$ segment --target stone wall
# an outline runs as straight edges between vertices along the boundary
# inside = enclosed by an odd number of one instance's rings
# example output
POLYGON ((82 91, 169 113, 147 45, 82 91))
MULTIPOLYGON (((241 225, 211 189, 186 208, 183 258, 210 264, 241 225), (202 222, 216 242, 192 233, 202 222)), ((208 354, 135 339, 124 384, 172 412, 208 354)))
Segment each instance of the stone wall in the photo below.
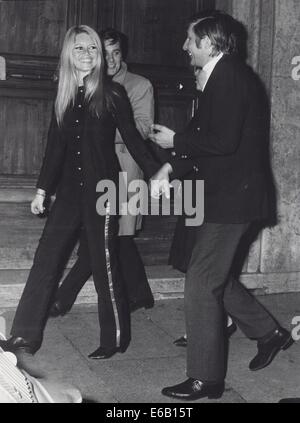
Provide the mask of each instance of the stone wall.
POLYGON ((264 82, 270 97, 271 107, 271 141, 270 145, 272 165, 277 191, 277 202, 278 224, 273 228, 264 230, 259 240, 253 245, 248 266, 243 277, 249 287, 260 288, 265 292, 277 292, 300 291, 300 216, 299 212, 300 200, 300 69, 297 74, 297 56, 300 56, 300 0, 217 0, 217 7, 227 11, 246 25, 249 35, 249 62, 259 74, 264 82))

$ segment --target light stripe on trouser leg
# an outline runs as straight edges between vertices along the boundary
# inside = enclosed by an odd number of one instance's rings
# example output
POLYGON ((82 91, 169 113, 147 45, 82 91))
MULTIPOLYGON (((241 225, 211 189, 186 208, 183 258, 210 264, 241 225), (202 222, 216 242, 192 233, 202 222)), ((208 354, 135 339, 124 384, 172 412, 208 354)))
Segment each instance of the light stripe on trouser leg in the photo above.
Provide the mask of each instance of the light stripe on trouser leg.
POLYGON ((113 281, 111 269, 111 265, 109 247, 109 236, 110 214, 110 203, 107 203, 106 212, 105 225, 104 229, 105 241, 105 254, 107 274, 108 275, 109 289, 115 320, 116 328, 116 347, 120 347, 120 323, 115 297, 113 285, 113 281))

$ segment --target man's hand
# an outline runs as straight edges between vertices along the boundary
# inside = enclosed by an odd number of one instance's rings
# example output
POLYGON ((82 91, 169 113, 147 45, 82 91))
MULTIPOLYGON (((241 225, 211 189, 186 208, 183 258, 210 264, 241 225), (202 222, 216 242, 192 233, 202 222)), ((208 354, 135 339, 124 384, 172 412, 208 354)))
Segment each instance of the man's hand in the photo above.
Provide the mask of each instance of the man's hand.
POLYGON ((150 183, 151 187, 151 196, 155 199, 159 199, 159 198, 162 194, 166 194, 165 195, 168 200, 170 197, 170 190, 169 175, 172 171, 172 166, 168 163, 166 163, 151 179, 150 183))
POLYGON ((174 139, 175 132, 172 130, 164 126, 156 124, 151 125, 151 133, 149 134, 149 138, 154 142, 156 143, 161 147, 165 149, 172 148, 174 147, 174 139))
POLYGON ((45 197, 45 195, 40 193, 37 193, 31 203, 31 212, 36 215, 41 214, 45 211, 44 203, 45 197))

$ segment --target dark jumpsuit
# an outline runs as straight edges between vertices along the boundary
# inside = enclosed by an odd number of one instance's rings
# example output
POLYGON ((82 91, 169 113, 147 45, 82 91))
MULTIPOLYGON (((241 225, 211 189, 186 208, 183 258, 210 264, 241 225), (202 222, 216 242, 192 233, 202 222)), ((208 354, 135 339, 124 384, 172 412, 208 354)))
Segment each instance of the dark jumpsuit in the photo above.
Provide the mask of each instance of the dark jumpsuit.
MULTIPOLYGON (((94 195, 94 187, 89 188, 85 186, 86 182, 85 174, 91 171, 89 164, 84 165, 83 155, 84 131, 84 125, 87 107, 84 102, 84 88, 79 88, 74 106, 65 115, 63 133, 65 137, 63 157, 62 174, 54 175, 60 180, 56 193, 56 199, 51 209, 34 258, 34 262, 16 312, 11 332, 12 336, 20 336, 26 339, 34 352, 41 346, 44 328, 53 296, 57 289, 59 277, 65 264, 66 255, 74 245, 74 241, 80 237, 80 241, 83 246, 84 255, 80 257, 83 271, 88 268, 92 268, 94 282, 98 297, 98 306, 100 329, 100 345, 104 348, 118 348, 125 351, 130 341, 130 314, 122 276, 119 270, 117 251, 118 217, 110 213, 108 203, 106 213, 102 216, 96 215, 96 204, 92 207, 85 207, 86 201, 85 187, 94 195), (90 246, 99 236, 99 250, 91 250, 90 246)), ((36 187, 43 189, 43 167, 36 187)), ((113 139, 112 135, 112 148, 114 148, 113 139)))

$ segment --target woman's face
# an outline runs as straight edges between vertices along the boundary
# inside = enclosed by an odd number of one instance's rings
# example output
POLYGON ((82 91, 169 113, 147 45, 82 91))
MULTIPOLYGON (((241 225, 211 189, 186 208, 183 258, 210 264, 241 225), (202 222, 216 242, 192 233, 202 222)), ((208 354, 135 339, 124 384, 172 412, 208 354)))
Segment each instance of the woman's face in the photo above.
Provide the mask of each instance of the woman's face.
POLYGON ((96 45, 90 36, 86 33, 81 33, 76 35, 74 45, 72 51, 73 63, 78 76, 80 82, 86 75, 90 74, 96 65, 98 56, 100 54, 96 45))

